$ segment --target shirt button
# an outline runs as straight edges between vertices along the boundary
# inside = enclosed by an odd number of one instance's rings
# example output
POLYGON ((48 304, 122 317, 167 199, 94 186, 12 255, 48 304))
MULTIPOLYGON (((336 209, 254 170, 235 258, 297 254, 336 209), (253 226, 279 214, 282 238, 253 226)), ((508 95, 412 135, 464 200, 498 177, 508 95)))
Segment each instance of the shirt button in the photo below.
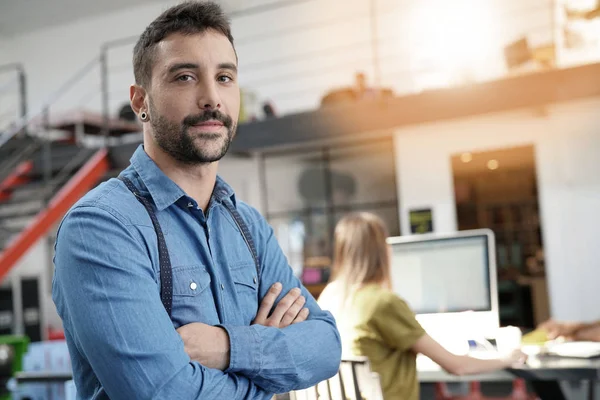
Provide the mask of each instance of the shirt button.
POLYGON ((188 208, 190 208, 194 207, 193 203, 191 202, 188 203, 188 208))
POLYGON ((193 281, 190 285, 190 289, 192 290, 196 290, 197 288, 197 284, 194 282, 193 281))
POLYGON ((221 289, 224 290, 225 289, 223 284, 221 284, 221 289))
POLYGON ((257 281, 257 278, 255 277, 254 276, 253 281, 256 285, 257 281))

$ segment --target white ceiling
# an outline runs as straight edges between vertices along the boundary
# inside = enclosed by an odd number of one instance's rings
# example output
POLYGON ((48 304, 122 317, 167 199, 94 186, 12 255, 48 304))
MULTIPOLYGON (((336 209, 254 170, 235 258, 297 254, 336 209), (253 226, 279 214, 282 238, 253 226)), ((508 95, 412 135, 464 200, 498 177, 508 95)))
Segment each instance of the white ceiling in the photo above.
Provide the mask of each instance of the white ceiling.
MULTIPOLYGON (((151 3, 168 3, 168 0, 0 0, 0 37, 8 37, 38 30, 49 27, 71 22, 91 16, 96 16, 151 3)), ((246 0, 218 0, 228 12, 235 10, 249 2, 246 0)))

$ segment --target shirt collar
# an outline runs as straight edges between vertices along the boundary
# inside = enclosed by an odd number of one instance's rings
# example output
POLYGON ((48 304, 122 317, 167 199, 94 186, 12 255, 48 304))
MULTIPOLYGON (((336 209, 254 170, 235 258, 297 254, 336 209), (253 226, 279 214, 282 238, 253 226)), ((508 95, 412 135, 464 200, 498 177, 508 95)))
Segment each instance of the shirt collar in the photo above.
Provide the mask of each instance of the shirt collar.
POLYGON ((221 201, 227 198, 230 199, 234 206, 236 206, 236 199, 234 190, 219 176, 217 176, 213 192, 213 196, 216 200, 221 201))
MULTIPOLYGON (((158 210, 162 211, 186 195, 186 193, 160 169, 144 150, 143 145, 140 145, 133 154, 130 160, 131 164, 150 194, 158 210)), ((219 201, 229 197, 235 207, 236 203, 235 194, 233 190, 221 177, 217 176, 212 196, 219 201)))

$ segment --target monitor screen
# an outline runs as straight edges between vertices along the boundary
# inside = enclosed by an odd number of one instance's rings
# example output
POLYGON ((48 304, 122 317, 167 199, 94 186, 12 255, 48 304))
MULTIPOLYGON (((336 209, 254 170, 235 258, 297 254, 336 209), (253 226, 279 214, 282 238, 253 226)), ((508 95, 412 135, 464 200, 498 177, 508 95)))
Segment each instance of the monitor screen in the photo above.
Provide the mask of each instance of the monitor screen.
POLYGON ((491 311, 492 305, 490 283, 490 261, 488 255, 488 236, 484 234, 473 236, 463 236, 391 242, 392 248, 391 270, 393 291, 408 302, 415 314, 445 313, 469 311, 491 311))

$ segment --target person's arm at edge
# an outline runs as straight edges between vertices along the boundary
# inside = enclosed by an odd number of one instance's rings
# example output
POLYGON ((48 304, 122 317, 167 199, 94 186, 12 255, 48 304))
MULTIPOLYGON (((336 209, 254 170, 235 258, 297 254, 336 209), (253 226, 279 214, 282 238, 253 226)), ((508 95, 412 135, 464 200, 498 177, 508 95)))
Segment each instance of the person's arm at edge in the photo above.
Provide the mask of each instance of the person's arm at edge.
POLYGON ((600 321, 595 321, 597 322, 583 324, 582 327, 575 332, 574 339, 578 341, 587 341, 600 342, 600 321))
POLYGON ((85 356, 108 395, 113 399, 151 399, 164 398, 195 399, 204 398, 267 399, 273 396, 243 376, 207 368, 190 360, 184 350, 183 341, 175 330, 161 303, 149 258, 139 233, 122 216, 107 208, 81 206, 71 211, 62 223, 57 240, 55 261, 56 269, 53 284, 53 296, 65 323, 65 329, 69 329, 79 352, 85 356))
POLYGON ((537 329, 547 331, 548 339, 553 340, 559 338, 564 338, 568 340, 585 341, 600 341, 600 321, 590 322, 592 323, 574 322, 564 322, 551 319, 539 325, 537 329))
POLYGON ((310 312, 307 321, 291 325, 283 329, 254 325, 247 327, 222 326, 229 332, 231 350, 230 367, 226 372, 238 372, 248 377, 255 383, 266 390, 280 393, 309 387, 335 375, 338 371, 341 358, 341 341, 333 316, 328 312, 321 310, 312 296, 294 275, 275 237, 273 230, 259 213, 255 212, 255 220, 251 227, 257 245, 262 271, 260 286, 261 290, 260 296, 261 300, 274 282, 282 282, 283 289, 277 301, 294 287, 300 288, 306 300, 305 306, 310 312))
POLYGON ((446 371, 451 374, 460 376, 486 372, 506 368, 517 362, 523 355, 518 351, 509 358, 500 360, 482 360, 466 356, 454 355, 429 336, 417 321, 413 312, 406 302, 391 292, 383 291, 380 298, 372 321, 380 332, 385 343, 391 348, 401 351, 411 351, 417 354, 421 353, 431 359, 446 371))

